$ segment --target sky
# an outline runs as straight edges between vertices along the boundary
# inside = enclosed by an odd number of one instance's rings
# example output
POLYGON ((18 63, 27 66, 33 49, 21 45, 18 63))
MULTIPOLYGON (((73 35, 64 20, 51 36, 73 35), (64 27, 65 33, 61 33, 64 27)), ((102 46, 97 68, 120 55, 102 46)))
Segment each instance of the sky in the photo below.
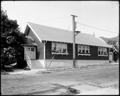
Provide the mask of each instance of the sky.
POLYGON ((61 29, 70 30, 74 29, 73 28, 72 23, 72 16, 70 15, 74 15, 79 16, 75 18, 76 24, 76 30, 78 30, 83 33, 86 33, 94 35, 97 37, 101 37, 101 36, 109 38, 112 37, 118 36, 119 32, 119 2, 117 1, 2 1, 1 5, 3 10, 6 10, 8 15, 9 19, 17 20, 19 27, 22 32, 24 32, 27 22, 31 22, 42 25, 49 26, 61 29))

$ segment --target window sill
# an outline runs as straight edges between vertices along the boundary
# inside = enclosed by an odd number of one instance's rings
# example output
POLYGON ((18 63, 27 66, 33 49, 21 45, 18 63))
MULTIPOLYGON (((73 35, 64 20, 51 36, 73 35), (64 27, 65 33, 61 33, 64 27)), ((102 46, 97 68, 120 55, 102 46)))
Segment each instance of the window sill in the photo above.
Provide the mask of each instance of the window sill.
POLYGON ((53 53, 51 54, 62 55, 68 55, 68 53, 53 53))
POLYGON ((97 55, 99 56, 103 56, 107 57, 109 55, 97 55))
POLYGON ((90 56, 92 54, 78 54, 79 57, 79 55, 86 56, 90 56))

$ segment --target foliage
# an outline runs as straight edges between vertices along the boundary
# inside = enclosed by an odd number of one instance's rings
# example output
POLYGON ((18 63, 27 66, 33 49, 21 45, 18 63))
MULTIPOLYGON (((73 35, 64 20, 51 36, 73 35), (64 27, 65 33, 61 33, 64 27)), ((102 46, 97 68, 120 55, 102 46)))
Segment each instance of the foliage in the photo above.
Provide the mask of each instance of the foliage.
POLYGON ((116 43, 116 41, 110 40, 109 39, 107 43, 110 45, 115 45, 116 43))
POLYGON ((1 65, 3 69, 5 66, 6 65, 11 65, 13 63, 17 62, 19 58, 17 58, 22 56, 23 57, 21 52, 23 51, 21 45, 21 44, 25 43, 25 38, 24 34, 19 31, 19 25, 18 25, 16 20, 10 20, 7 15, 6 12, 6 11, 1 10, 1 32, 0 30, 1 34, 0 36, 1 40, 1 65))

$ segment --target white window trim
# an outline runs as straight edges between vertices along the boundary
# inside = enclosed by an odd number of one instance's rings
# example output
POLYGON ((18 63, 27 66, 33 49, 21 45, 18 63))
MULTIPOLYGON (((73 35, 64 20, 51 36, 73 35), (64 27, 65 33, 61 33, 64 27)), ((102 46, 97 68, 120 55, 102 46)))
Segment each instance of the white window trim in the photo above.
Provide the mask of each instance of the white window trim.
POLYGON ((79 52, 78 57, 79 55, 84 56, 91 56, 91 54, 85 54, 87 53, 83 54, 80 54, 79 52))
POLYGON ((107 57, 108 55, 109 54, 106 55, 102 54, 104 55, 99 55, 98 53, 98 56, 103 56, 107 57))
POLYGON ((83 55, 90 56, 91 55, 90 52, 90 46, 86 45, 80 45, 78 45, 78 57, 79 55, 83 55), (81 51, 83 52, 81 53, 79 53, 79 49, 81 49, 82 49, 81 51), (83 49, 83 46, 86 48, 83 49), (89 53, 85 52, 88 51, 89 53), (80 46, 82 47, 80 48, 79 46, 80 46), (84 54, 83 51, 83 50, 84 50, 84 54))
MULTIPOLYGON (((99 54, 99 52, 101 49, 103 53, 104 53, 103 48, 105 47, 98 47, 98 56, 103 56, 107 57, 108 56, 108 52, 106 55, 104 54, 99 54), (100 49, 100 50, 99 51, 99 49, 100 49)), ((107 52, 107 47, 106 50, 107 52)))
POLYGON ((60 55, 58 54, 64 55, 68 55, 70 53, 60 53, 52 52, 52 54, 53 54, 60 55))
MULTIPOLYGON (((53 54, 60 55, 58 54, 63 55, 68 55, 69 53, 68 52, 68 48, 66 43, 66 52, 67 53, 62 53, 58 52, 60 53, 54 52, 53 53, 51 49, 51 53, 53 54)), ((65 43, 52 42, 53 45, 53 43, 60 44, 65 44, 65 43)), ((52 50, 52 45, 51 48, 52 50)), ((56 46, 56 48, 57 48, 57 47, 56 46)), ((62 47, 61 46, 61 48, 62 48, 62 47)), ((63 49, 64 49, 64 48, 63 47, 63 49)))
POLYGON ((42 42, 42 40, 40 38, 36 33, 34 29, 33 29, 29 23, 26 24, 31 28, 31 29, 40 42, 42 42))

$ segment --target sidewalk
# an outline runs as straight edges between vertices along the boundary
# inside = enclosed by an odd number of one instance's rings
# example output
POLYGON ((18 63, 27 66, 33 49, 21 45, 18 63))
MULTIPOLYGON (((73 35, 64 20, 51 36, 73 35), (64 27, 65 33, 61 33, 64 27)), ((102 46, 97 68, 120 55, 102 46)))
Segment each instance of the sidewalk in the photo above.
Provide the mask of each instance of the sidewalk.
MULTIPOLYGON (((9 74, 28 74, 26 75, 30 74, 33 75, 31 74, 42 73, 47 73, 57 71, 58 72, 62 71, 66 71, 75 70, 75 68, 71 67, 67 67, 69 68, 53 68, 46 70, 48 69, 34 69, 28 70, 18 69, 13 72, 9 72, 9 74)), ((93 67, 91 66, 95 67, 102 66, 117 65, 120 63, 116 62, 118 63, 115 62, 111 62, 113 63, 103 64, 95 65, 91 65, 83 66, 76 68, 76 70, 81 69, 85 69, 89 67, 93 67)))
POLYGON ((113 63, 109 63, 112 64, 119 64, 119 62, 111 62, 113 63))
POLYGON ((9 74, 26 74, 26 75, 28 74, 33 75, 31 74, 36 74, 37 72, 41 72, 47 70, 45 69, 34 69, 28 70, 18 69, 13 72, 9 72, 9 74))

